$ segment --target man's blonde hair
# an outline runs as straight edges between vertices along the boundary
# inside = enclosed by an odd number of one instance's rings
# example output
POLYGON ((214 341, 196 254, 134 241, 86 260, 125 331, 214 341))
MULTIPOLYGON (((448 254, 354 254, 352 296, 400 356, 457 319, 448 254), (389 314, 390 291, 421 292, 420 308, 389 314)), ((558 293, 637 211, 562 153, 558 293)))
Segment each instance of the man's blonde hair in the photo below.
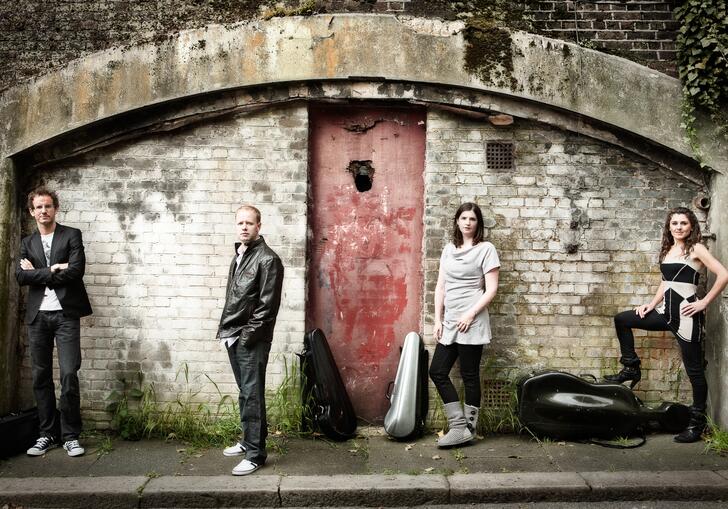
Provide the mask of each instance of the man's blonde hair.
POLYGON ((255 207, 251 205, 244 204, 239 207, 236 211, 236 215, 241 210, 249 210, 255 213, 256 217, 256 221, 258 224, 261 223, 261 214, 260 210, 255 207))

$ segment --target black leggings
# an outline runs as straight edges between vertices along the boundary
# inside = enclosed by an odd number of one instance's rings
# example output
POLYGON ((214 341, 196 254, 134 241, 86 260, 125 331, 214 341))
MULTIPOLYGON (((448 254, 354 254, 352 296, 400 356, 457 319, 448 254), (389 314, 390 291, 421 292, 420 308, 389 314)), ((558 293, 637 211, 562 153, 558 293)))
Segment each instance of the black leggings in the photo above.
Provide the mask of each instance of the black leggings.
POLYGON ((476 407, 480 407, 481 392, 480 381, 480 362, 484 345, 463 345, 459 344, 443 345, 438 343, 435 350, 430 367, 429 374, 444 404, 460 401, 457 392, 449 376, 451 370, 455 362, 459 357, 460 365, 460 372, 463 380, 466 404, 476 407))
MULTIPOLYGON (((620 345, 621 355, 620 362, 626 366, 639 366, 640 360, 635 351, 632 329, 638 329, 652 331, 672 331, 662 315, 653 310, 642 318, 633 310, 615 314, 614 321, 617 335, 620 345)), ((693 408, 702 413, 706 411, 707 393, 708 389, 704 369, 704 360, 701 341, 695 341, 687 342, 675 336, 680 349, 684 367, 692 385, 693 397, 693 408)))

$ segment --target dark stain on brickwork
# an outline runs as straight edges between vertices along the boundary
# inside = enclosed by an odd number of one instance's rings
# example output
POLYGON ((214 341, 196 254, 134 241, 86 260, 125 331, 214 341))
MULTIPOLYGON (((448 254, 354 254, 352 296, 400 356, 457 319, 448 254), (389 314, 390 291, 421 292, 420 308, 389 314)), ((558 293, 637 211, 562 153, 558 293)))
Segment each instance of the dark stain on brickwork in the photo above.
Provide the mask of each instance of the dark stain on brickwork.
MULTIPOLYGON (((120 181, 105 181, 100 185, 100 190, 104 195, 107 206, 116 213, 121 230, 127 242, 124 249, 130 263, 139 262, 139 255, 131 249, 130 243, 137 237, 131 230, 131 226, 138 217, 142 217, 146 222, 157 222, 161 216, 160 204, 177 222, 187 221, 187 216, 182 214, 184 193, 188 187, 188 181, 181 175, 179 170, 165 168, 163 172, 163 178, 134 181, 134 172, 127 170, 117 170, 120 181)), ((153 164, 145 160, 121 159, 125 165, 135 166, 140 170, 146 170, 153 169, 153 164)))
POLYGON ((582 199, 582 194, 589 191, 589 185, 585 180, 584 176, 579 175, 570 180, 570 185, 564 189, 564 195, 570 200, 570 212, 571 218, 568 227, 568 231, 563 233, 562 243, 563 242, 565 251, 569 254, 574 254, 578 252, 580 245, 580 240, 584 233, 591 225, 587 210, 577 205, 576 202, 582 199))
POLYGON ((162 369, 170 369, 174 366, 172 366, 170 350, 168 344, 164 342, 156 342, 157 348, 155 353, 152 358, 158 363, 162 369))

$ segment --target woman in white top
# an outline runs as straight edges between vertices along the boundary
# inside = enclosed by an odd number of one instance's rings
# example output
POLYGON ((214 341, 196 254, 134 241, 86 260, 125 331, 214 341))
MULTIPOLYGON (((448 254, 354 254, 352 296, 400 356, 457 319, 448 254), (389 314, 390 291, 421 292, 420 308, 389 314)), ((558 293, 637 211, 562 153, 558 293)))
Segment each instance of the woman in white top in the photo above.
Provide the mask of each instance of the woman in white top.
POLYGON ((464 203, 458 209, 454 218, 452 242, 446 245, 441 256, 438 280, 435 291, 435 312, 434 335, 437 342, 429 373, 443 401, 448 423, 448 433, 438 441, 438 447, 448 447, 468 442, 475 436, 481 397, 480 386, 480 363, 483 346, 491 341, 491 331, 487 307, 497 293, 500 263, 494 245, 484 240, 483 218, 480 208, 475 203, 464 203), (465 394, 465 404, 463 409, 449 373, 458 358, 465 394))
POLYGON ((659 258, 662 280, 653 299, 648 303, 618 314, 614 318, 621 354, 620 362, 625 366, 619 373, 605 377, 606 381, 620 383, 630 380, 632 389, 641 379, 640 360, 635 351, 632 329, 653 330, 671 330, 680 348, 683 362, 692 386, 693 396, 689 423, 686 429, 675 437, 675 441, 685 443, 698 441, 706 427, 707 382, 705 376, 702 346, 704 317, 704 311, 728 284, 728 271, 701 243, 700 226, 694 213, 687 208, 679 207, 669 211, 663 230, 662 245, 659 258), (715 283, 704 298, 699 299, 696 294, 700 272, 705 267, 716 275, 715 283))

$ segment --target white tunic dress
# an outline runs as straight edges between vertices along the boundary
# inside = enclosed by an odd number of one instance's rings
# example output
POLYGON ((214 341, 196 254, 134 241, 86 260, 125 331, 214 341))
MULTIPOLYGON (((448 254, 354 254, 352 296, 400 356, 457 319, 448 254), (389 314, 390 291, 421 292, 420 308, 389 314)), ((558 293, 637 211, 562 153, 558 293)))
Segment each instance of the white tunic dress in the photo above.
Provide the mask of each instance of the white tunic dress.
POLYGON ((440 266, 444 275, 445 289, 443 331, 440 343, 446 345, 455 343, 467 345, 488 344, 492 337, 487 306, 474 319, 467 332, 459 332, 456 326, 459 318, 479 300, 485 291, 485 282, 484 275, 494 269, 500 267, 500 263, 495 247, 489 242, 480 242, 474 246, 458 251, 452 243, 448 243, 443 250, 440 262, 440 266))

